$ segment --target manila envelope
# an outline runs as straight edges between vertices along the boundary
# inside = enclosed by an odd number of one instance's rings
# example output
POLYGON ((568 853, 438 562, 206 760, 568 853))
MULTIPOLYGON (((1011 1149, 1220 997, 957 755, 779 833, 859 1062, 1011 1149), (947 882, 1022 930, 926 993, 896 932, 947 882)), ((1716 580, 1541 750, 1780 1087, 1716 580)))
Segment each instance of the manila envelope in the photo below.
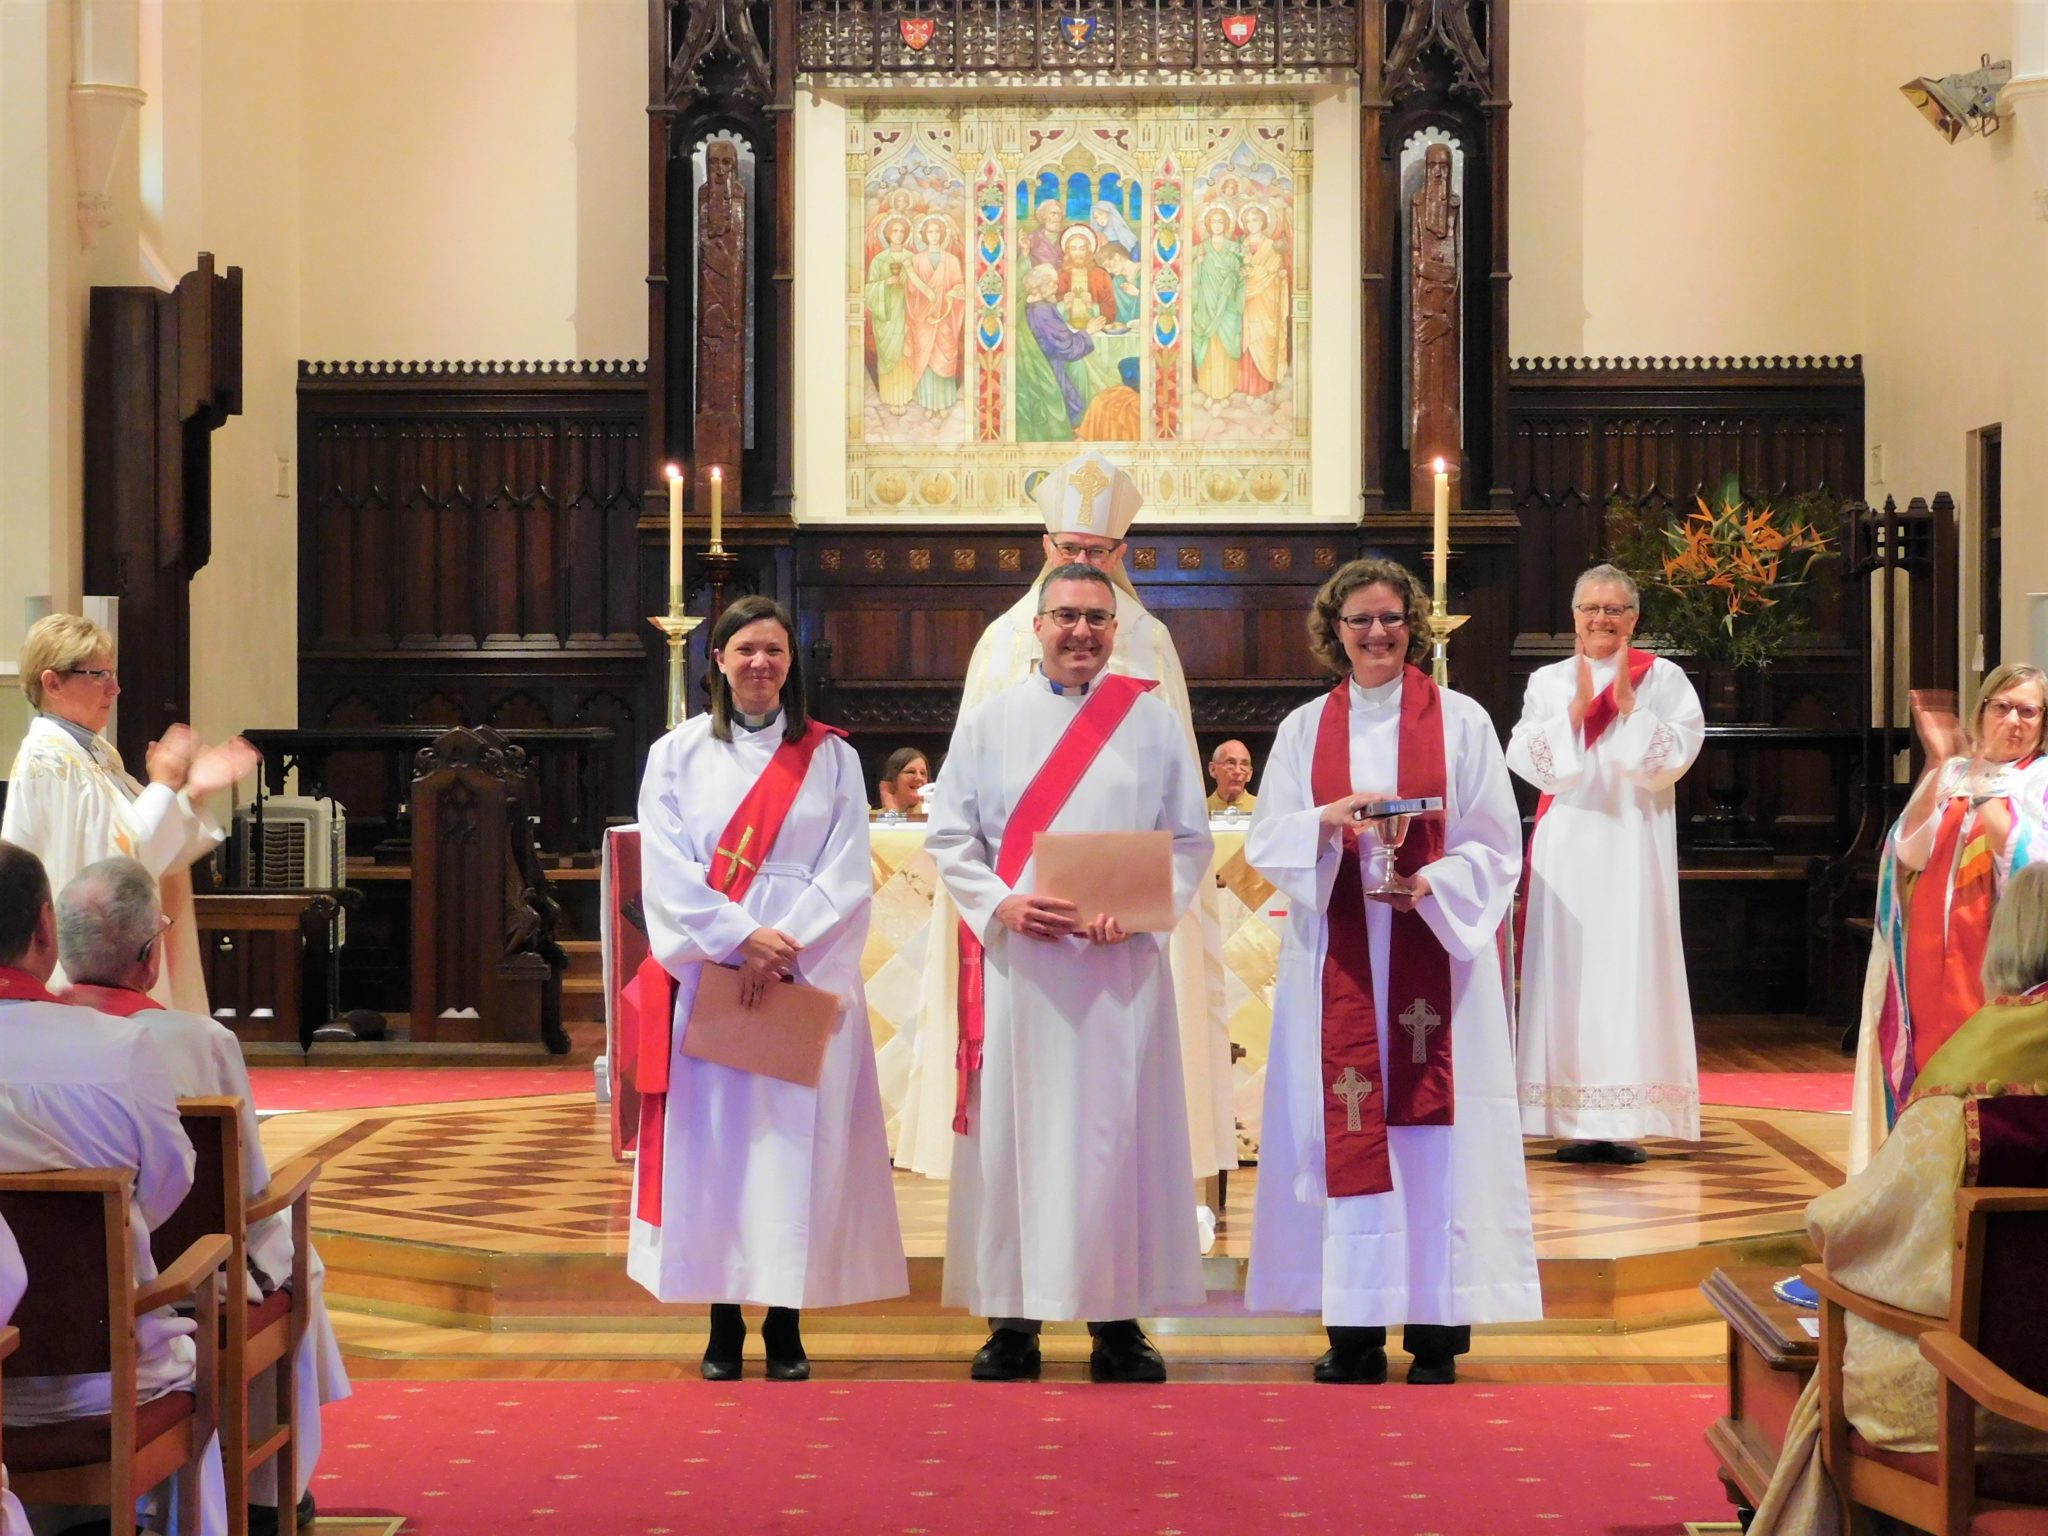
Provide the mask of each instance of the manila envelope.
POLYGON ((1166 830, 1113 833, 1040 833, 1034 841, 1035 893, 1072 901, 1083 923, 1099 913, 1109 914, 1128 932, 1169 933, 1176 925, 1172 878, 1172 834, 1166 830))
POLYGON ((811 1087, 818 1084, 826 1045, 837 1028, 842 1004, 837 994, 796 982, 772 983, 753 1009, 741 1007, 739 969, 708 964, 701 967, 699 982, 681 1042, 682 1055, 811 1087))

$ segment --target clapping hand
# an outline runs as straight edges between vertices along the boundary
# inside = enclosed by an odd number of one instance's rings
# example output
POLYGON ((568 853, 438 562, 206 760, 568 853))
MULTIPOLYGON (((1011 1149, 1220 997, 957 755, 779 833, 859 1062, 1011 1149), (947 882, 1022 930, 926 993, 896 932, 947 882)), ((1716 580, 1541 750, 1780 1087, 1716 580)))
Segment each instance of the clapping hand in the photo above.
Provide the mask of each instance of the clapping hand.
POLYGON ((1964 739, 1956 712, 1954 694, 1946 690, 1913 690, 1909 695, 1914 725, 1927 754, 1930 765, 1938 765, 1952 757, 1963 755, 1964 739))
POLYGON ((1636 704, 1634 685, 1630 670, 1627 647, 1625 643, 1617 653, 1617 669, 1612 685, 1619 718, 1626 719, 1632 714, 1636 704))
POLYGON ((1595 696, 1595 691, 1590 661, 1585 654, 1582 642, 1575 642, 1576 674, 1575 692, 1568 711, 1571 724, 1575 733, 1581 731, 1595 696))
POLYGON ((146 754, 146 772, 151 784, 162 784, 175 791, 185 789, 197 743, 196 739, 188 726, 181 723, 171 725, 160 739, 149 744, 146 754))
POLYGON ((216 747, 202 751, 191 763, 183 785, 192 796, 204 797, 228 788, 254 772, 261 764, 261 755, 244 737, 236 736, 216 747))

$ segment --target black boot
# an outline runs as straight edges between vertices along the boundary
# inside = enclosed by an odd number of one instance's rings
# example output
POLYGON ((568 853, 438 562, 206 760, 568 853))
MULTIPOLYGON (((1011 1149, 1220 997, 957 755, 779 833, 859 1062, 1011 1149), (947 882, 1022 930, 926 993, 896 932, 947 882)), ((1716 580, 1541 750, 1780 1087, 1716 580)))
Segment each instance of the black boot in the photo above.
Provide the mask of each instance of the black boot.
POLYGON ((1380 1327, 1330 1326, 1326 1330, 1332 1347, 1313 1365, 1313 1380, 1321 1384, 1382 1384, 1387 1380, 1388 1364, 1385 1349, 1385 1329, 1380 1327))
POLYGON ((702 1378, 712 1381, 738 1380, 742 1371, 742 1354, 746 1333, 746 1326, 739 1304, 711 1304, 709 1337, 701 1365, 702 1378))
POLYGON ((762 1335, 767 1357, 766 1375, 770 1381, 801 1381, 810 1379, 811 1369, 800 1335, 800 1310, 791 1308, 770 1307, 763 1322, 762 1335))

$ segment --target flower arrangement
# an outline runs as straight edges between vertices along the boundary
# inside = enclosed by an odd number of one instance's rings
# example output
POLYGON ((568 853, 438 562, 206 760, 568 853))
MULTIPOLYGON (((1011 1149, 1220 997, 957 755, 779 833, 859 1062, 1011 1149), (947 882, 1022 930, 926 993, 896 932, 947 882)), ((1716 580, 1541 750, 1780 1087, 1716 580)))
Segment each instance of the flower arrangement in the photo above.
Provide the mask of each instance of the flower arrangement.
POLYGON ((1608 508, 1609 559, 1636 579, 1644 595, 1643 629, 1666 649, 1686 651, 1710 667, 1765 667, 1809 622, 1808 584, 1816 563, 1836 552, 1839 505, 1820 493, 1796 497, 1779 508, 1749 502, 1732 483, 1713 504, 1696 497, 1697 510, 1672 523, 1618 496, 1608 508))

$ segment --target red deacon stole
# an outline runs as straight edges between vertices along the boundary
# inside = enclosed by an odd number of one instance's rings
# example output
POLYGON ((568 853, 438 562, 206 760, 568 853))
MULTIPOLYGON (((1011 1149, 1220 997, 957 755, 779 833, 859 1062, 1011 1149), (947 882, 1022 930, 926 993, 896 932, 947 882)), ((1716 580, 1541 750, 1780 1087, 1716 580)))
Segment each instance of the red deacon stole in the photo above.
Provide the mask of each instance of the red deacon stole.
POLYGON ((0 1002, 26 1001, 56 1002, 61 1000, 52 995, 42 983, 29 973, 14 967, 0 966, 0 1002))
POLYGON ((147 993, 128 988, 99 986, 94 984, 73 983, 59 1000, 65 1003, 89 1008, 105 1014, 126 1018, 145 1011, 162 1009, 162 1005, 147 993))
MULTIPOLYGON (((1344 853, 1327 912, 1328 940, 1322 980, 1323 1015, 1322 1058, 1327 1194, 1332 1198, 1389 1192, 1393 1187, 1387 1140, 1387 1126, 1453 1124, 1452 979, 1449 957, 1418 912, 1391 911, 1388 1006, 1398 1010, 1382 1075, 1367 915, 1355 828, 1343 830, 1344 853)), ((1403 798, 1448 796, 1441 693, 1428 676, 1412 665, 1404 669, 1400 716, 1397 794, 1403 798)), ((1321 806, 1352 794, 1348 679, 1326 697, 1318 727, 1310 778, 1313 802, 1321 806)), ((1409 876, 1443 856, 1446 818, 1435 814, 1415 820, 1395 860, 1396 870, 1409 876)))
MULTIPOLYGON (((1006 884, 1014 887, 1030 857, 1037 833, 1045 830, 1140 696, 1158 686, 1157 681, 1104 672, 1090 688, 1088 696, 1017 801, 1006 822, 994 872, 1006 884)), ((969 1131, 968 1106, 972 1076, 980 1070, 985 1032, 984 947, 964 920, 958 928, 958 1044, 956 1052, 957 1095, 953 1130, 960 1135, 969 1131)))
MULTIPOLYGON (((665 1110, 672 1054, 676 983, 659 960, 649 956, 622 995, 621 1034, 633 1029, 638 1035, 636 1086, 642 1097, 637 1151, 636 1218, 657 1227, 661 1224, 665 1110)), ((708 884, 737 905, 742 902, 798 797, 814 754, 828 737, 845 735, 844 731, 813 721, 799 740, 782 742, 717 839, 708 866, 708 884)), ((647 870, 643 847, 643 883, 647 870)))

